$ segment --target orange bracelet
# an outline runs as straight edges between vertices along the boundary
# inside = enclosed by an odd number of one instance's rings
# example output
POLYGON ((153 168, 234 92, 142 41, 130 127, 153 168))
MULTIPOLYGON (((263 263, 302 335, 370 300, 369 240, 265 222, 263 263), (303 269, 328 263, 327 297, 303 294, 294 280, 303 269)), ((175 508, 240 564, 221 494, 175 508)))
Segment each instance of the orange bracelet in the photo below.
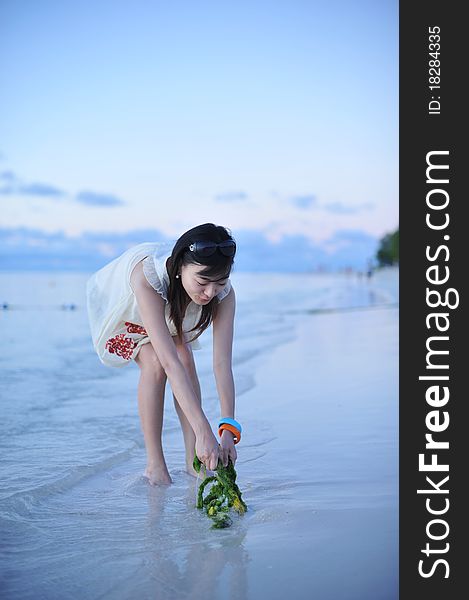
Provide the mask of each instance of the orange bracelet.
POLYGON ((220 425, 218 432, 221 438, 222 432, 225 429, 229 431, 235 436, 234 439, 234 444, 240 443, 239 442, 241 438, 241 434, 239 430, 235 427, 233 425, 226 423, 224 423, 220 425))

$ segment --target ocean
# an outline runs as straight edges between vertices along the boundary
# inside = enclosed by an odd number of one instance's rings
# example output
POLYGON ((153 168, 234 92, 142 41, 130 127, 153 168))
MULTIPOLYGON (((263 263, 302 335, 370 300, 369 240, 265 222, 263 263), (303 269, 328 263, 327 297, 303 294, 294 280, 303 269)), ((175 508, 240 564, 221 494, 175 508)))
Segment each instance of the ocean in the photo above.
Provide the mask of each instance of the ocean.
MULTIPOLYGON (((266 365, 270 355, 293 343, 307 320, 328 323, 318 354, 328 345, 347 343, 347 328, 336 324, 357 322, 363 315, 384 327, 385 369, 370 341, 358 364, 386 390, 387 400, 379 417, 370 412, 370 433, 378 420, 388 443, 375 505, 397 508, 397 374, 398 272, 394 268, 376 272, 372 277, 344 274, 233 273, 231 279, 237 295, 233 363, 236 391, 236 415, 244 429, 237 460, 238 481, 250 510, 226 531, 211 531, 207 518, 195 509, 196 480, 184 472, 184 444, 169 385, 166 390, 163 441, 165 457, 174 484, 152 488, 143 477, 145 453, 137 406, 138 367, 133 363, 119 369, 103 366, 93 350, 87 320, 84 291, 89 274, 21 272, 0 274, 0 325, 4 347, 0 359, 1 390, 0 537, 1 595, 3 599, 188 598, 258 598, 247 541, 254 535, 258 547, 269 547, 266 525, 279 517, 278 507, 287 502, 292 513, 314 502, 330 507, 345 502, 327 487, 292 485, 291 461, 272 462, 269 458, 277 442, 276 425, 291 409, 274 397, 271 405, 257 381, 257 372, 266 365), (325 319, 338 314, 339 320, 325 319)), ((199 338, 203 348, 194 354, 202 390, 203 408, 215 432, 220 409, 212 370, 211 329, 199 338)), ((361 392, 359 379, 351 384, 351 399, 361 392)), ((314 477, 327 480, 327 469, 323 464, 314 477)), ((334 437, 337 428, 331 422, 329 435, 334 437)), ((348 497, 348 506, 353 507, 354 498, 348 497)), ((320 388, 327 394, 327 383, 320 388)))

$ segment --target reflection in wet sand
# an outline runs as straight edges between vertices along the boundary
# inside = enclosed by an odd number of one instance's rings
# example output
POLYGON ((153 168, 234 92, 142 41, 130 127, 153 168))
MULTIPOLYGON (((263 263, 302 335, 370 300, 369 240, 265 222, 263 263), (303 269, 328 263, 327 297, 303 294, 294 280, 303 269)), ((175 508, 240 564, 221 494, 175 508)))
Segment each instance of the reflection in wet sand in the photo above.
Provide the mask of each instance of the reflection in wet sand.
POLYGON ((240 517, 229 530, 218 531, 210 529, 210 523, 204 515, 195 508, 196 484, 195 480, 186 489, 179 508, 172 506, 171 517, 175 528, 173 532, 166 527, 164 540, 160 535, 165 519, 165 511, 168 507, 167 500, 167 489, 148 488, 148 506, 146 551, 149 558, 148 575, 159 585, 163 586, 168 593, 173 592, 181 597, 212 599, 220 598, 219 590, 226 587, 223 597, 238 600, 247 596, 247 580, 246 567, 249 561, 248 553, 243 545, 247 530, 240 517))

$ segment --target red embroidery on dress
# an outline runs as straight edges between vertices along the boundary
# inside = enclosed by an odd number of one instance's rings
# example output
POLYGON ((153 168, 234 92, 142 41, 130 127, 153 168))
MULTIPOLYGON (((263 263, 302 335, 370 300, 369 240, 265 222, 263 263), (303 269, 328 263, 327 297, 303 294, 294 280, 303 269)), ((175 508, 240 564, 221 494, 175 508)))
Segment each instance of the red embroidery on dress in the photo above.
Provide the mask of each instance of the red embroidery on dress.
POLYGON ((109 339, 106 343, 105 347, 111 354, 115 354, 122 357, 126 360, 131 360, 133 351, 136 346, 137 346, 137 342, 125 336, 125 334, 119 334, 114 337, 109 339))
POLYGON ((140 326, 140 325, 129 322, 125 322, 125 324, 127 328, 127 332, 130 333, 135 333, 147 336, 148 335, 144 327, 140 326))

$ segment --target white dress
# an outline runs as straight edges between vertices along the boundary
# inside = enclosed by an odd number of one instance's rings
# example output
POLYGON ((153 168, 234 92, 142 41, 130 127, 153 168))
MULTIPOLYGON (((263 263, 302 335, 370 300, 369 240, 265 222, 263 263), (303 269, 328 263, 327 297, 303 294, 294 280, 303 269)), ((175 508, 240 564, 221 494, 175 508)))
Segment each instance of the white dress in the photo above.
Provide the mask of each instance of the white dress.
MULTIPOLYGON (((131 248, 98 271, 88 280, 86 285, 88 314, 94 348, 104 365, 119 367, 126 365, 136 357, 142 345, 151 342, 145 330, 138 308, 135 296, 130 284, 130 276, 135 266, 143 259, 143 272, 148 282, 166 300, 165 315, 168 330, 173 337, 177 335, 175 325, 169 317, 170 307, 167 296, 169 287, 169 277, 166 267, 166 260, 171 254, 174 243, 158 242, 140 244, 131 248)), ((183 320, 183 333, 186 341, 192 339, 198 332, 186 333, 199 322, 202 306, 190 301, 183 320)), ((219 302, 228 295, 232 283, 228 280, 226 286, 217 296, 219 302)), ((189 343, 193 349, 201 349, 200 343, 197 339, 189 343)))

